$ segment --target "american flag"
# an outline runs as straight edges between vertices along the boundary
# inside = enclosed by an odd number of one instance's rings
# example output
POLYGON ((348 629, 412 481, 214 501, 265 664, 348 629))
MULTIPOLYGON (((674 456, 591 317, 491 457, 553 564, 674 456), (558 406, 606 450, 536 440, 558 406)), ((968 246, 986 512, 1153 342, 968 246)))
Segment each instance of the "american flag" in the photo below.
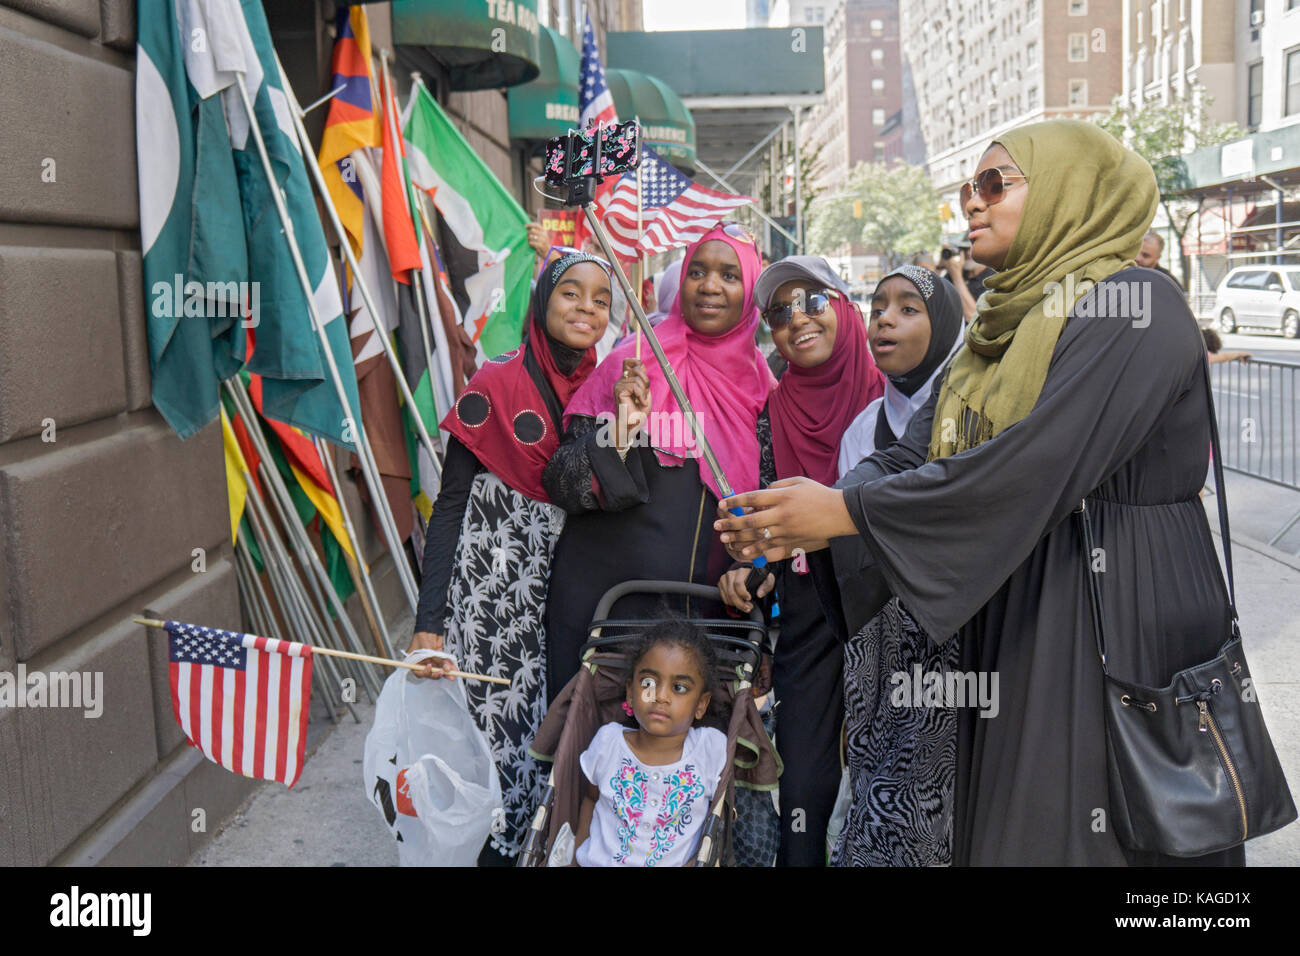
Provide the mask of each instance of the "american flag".
MULTIPOLYGON (((616 124, 618 119, 611 92, 608 87, 605 74, 588 11, 585 20, 579 87, 579 127, 584 130, 594 126, 616 124)), ((598 185, 594 202, 596 215, 608 204, 614 186, 608 179, 598 185)), ((590 232, 585 216, 579 215, 576 226, 574 244, 581 249, 590 232)))
POLYGON ((606 81, 605 72, 596 43, 589 12, 585 20, 579 91, 580 128, 584 129, 593 124, 612 124, 618 122, 614 102, 606 81))
POLYGON ((311 693, 312 653, 310 646, 166 620, 163 627, 169 632, 169 669, 174 713, 189 741, 220 766, 248 777, 276 780, 292 787, 302 770, 311 693))
POLYGON ((644 239, 638 245, 637 224, 637 175, 635 171, 624 174, 619 180, 605 213, 605 224, 615 250, 624 258, 635 259, 641 252, 651 254, 686 245, 703 235, 730 211, 753 201, 751 197, 716 191, 696 184, 651 149, 643 145, 640 169, 644 191, 642 218, 644 239))

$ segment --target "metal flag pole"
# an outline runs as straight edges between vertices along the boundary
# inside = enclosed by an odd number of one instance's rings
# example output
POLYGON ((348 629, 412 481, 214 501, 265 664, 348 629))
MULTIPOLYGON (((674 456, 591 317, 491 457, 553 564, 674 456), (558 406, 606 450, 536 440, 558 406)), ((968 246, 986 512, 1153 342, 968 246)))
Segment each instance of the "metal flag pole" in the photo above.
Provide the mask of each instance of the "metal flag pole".
POLYGON ((418 605, 418 589, 384 493, 381 479, 358 409, 352 409, 320 315, 314 299, 314 289, 308 276, 294 232, 294 227, 273 169, 265 142, 245 84, 245 75, 238 72, 236 85, 245 110, 286 240, 324 357, 339 400, 352 426, 363 474, 376 511, 380 518, 386 541, 404 591, 413 611, 418 605))
POLYGON ((414 401, 399 360, 385 329, 381 329, 382 321, 367 283, 360 271, 358 263, 331 196, 326 188, 321 170, 314 160, 311 143, 302 121, 305 112, 299 106, 277 54, 277 62, 296 131, 304 156, 304 163, 335 233, 339 236, 341 249, 353 276, 353 286, 358 290, 375 326, 375 331, 396 378, 401 396, 412 410, 419 438, 437 467, 438 463, 433 443, 424 423, 414 411, 414 401))
MULTIPOLYGON (((281 522, 288 532, 289 544, 298 556, 307 582, 320 606, 322 629, 334 633, 334 627, 325 608, 327 604, 334 609, 343 638, 338 644, 346 644, 354 651, 361 652, 364 648, 330 579, 298 516, 282 476, 268 464, 273 460, 255 414, 252 402, 237 376, 224 386, 248 426, 246 430, 254 444, 268 477, 264 479, 281 522)), ((363 668, 364 684, 368 697, 380 691, 379 682, 371 671, 363 668)))
MULTIPOLYGON (((647 319, 639 297, 632 294, 630 283, 614 253, 603 225, 594 213, 594 205, 588 201, 582 208, 588 222, 629 301, 637 321, 675 399, 686 418, 686 422, 723 499, 733 496, 735 492, 726 477, 688 398, 664 352, 656 334, 647 319)), ((751 573, 749 582, 751 593, 766 576, 765 572, 760 575, 751 573)), ((766 568, 766 558, 760 555, 752 561, 755 571, 766 568)), ((732 508, 732 513, 738 515, 744 514, 741 508, 732 508)))
MULTIPOLYGON (((641 248, 644 236, 643 229, 643 210, 644 204, 643 187, 642 164, 638 162, 636 171, 637 185, 637 244, 638 250, 637 289, 637 299, 640 300, 640 289, 643 283, 645 274, 644 253, 641 248)), ((640 362, 642 355, 642 343, 641 328, 642 324, 638 318, 637 322, 635 355, 636 359, 640 362)), ((636 119, 639 128, 639 115, 636 119)), ((634 315, 641 314, 634 310, 634 315)))
MULTIPOLYGON (((301 585, 281 563, 289 561, 280 546, 278 536, 251 481, 249 473, 245 469, 244 476, 251 489, 246 499, 250 506, 246 513, 261 548, 269 580, 286 620, 286 626, 300 634, 309 634, 315 641, 317 632, 304 617, 299 592, 301 585)), ((333 688, 341 685, 341 677, 332 662, 323 670, 321 684, 333 719, 338 706, 333 688)))
MULTIPOLYGON (((345 507, 340 494, 340 503, 345 530, 357 559, 348 561, 350 571, 353 575, 369 623, 375 636, 377 648, 382 656, 394 657, 392 641, 370 575, 363 558, 359 540, 352 522, 349 509, 345 507)), ((315 438, 315 443, 325 465, 331 481, 336 488, 341 488, 331 453, 322 440, 315 438)))

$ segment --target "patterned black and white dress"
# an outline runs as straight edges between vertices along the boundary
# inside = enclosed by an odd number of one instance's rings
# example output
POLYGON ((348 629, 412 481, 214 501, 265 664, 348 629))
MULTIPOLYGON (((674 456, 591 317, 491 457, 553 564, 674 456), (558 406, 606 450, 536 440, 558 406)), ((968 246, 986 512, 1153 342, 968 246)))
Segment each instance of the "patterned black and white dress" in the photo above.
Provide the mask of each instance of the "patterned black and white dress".
POLYGON ((903 706, 890 699, 900 674, 911 684, 915 667, 919 666, 923 675, 955 670, 958 660, 958 640, 951 640, 936 648, 896 597, 890 599, 876 616, 848 641, 843 657, 848 771, 853 797, 847 820, 830 859, 833 866, 930 866, 951 864, 953 802, 956 756, 956 712, 949 706, 903 706))
POLYGON ((520 850, 545 783, 547 768, 528 754, 528 748, 544 715, 547 701, 544 609, 552 555, 566 515, 555 505, 535 501, 510 488, 486 469, 476 474, 462 522, 447 598, 446 647, 464 670, 512 679, 510 686, 478 681, 464 682, 469 708, 489 742, 500 779, 505 817, 494 829, 489 843, 500 852, 513 858, 520 850))

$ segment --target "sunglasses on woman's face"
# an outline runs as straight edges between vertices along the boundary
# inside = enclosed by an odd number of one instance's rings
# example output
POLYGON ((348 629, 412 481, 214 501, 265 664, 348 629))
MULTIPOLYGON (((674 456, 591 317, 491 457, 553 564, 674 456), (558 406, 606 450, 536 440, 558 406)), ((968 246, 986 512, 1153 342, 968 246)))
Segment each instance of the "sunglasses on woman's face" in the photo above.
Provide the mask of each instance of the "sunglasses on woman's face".
POLYGON ((960 205, 964 210, 973 193, 977 193, 986 205, 993 205, 1003 200, 1009 180, 1023 180, 1027 182, 1027 177, 1023 175, 1006 173, 997 168, 989 168, 979 173, 972 179, 962 184, 960 194, 960 205))
POLYGON ((771 306, 763 311, 763 317, 772 331, 777 331, 791 323, 796 310, 810 317, 818 317, 825 313, 830 304, 830 297, 827 289, 819 292, 799 293, 793 303, 771 306))

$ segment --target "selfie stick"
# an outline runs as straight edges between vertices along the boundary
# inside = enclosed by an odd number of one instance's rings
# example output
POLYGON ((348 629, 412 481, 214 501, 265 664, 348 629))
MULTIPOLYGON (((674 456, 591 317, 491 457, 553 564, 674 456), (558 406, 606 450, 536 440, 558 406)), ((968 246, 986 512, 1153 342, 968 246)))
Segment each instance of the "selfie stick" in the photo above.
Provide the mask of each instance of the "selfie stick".
MULTIPOLYGON (((733 496, 735 492, 726 477, 688 398, 668 360, 653 328, 647 319, 639 297, 633 293, 630 282, 612 248, 604 228, 594 213, 592 202, 581 205, 587 221, 629 302, 639 329, 643 334, 679 407, 686 417, 687 423, 723 499, 733 496)), ((766 558, 761 555, 753 559, 753 569, 747 579, 746 586, 752 597, 756 598, 757 589, 767 578, 766 558)), ((729 510, 733 515, 744 516, 743 508, 736 507, 729 510)), ((772 615, 779 615, 779 607, 774 599, 772 615)))

